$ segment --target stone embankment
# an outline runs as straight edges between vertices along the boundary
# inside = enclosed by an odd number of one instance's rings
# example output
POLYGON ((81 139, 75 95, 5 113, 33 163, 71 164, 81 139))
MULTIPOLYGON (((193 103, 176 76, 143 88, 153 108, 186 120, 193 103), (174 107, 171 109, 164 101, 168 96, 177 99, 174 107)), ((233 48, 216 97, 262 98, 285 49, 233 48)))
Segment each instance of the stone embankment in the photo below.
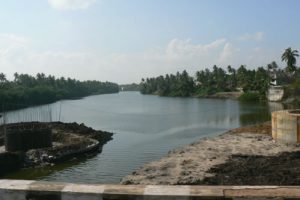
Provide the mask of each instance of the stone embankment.
POLYGON ((270 122, 260 125, 245 127, 233 130, 219 136, 210 138, 204 138, 199 141, 170 152, 169 154, 159 160, 147 164, 122 180, 122 184, 131 184, 154 185, 162 184, 171 185, 300 185, 300 168, 300 146, 297 144, 291 144, 277 143, 272 139, 270 122))
MULTIPOLYGON (((81 156, 86 156, 92 154, 101 152, 103 145, 107 142, 112 139, 112 133, 101 131, 97 131, 91 128, 87 127, 83 124, 71 123, 53 122, 49 123, 29 122, 32 123, 41 124, 49 127, 52 131, 52 139, 53 143, 52 147, 35 149, 31 149, 26 151, 13 152, 9 152, 5 151, 4 144, 4 139, 0 140, 0 175, 12 170, 23 167, 32 167, 48 165, 52 165, 57 162, 61 162, 74 157, 81 156)), ((0 134, 3 138, 3 131, 1 131, 0 134)), ((3 127, 0 127, 0 130, 3 130, 3 127)), ((20 123, 16 125, 20 126, 20 123)))

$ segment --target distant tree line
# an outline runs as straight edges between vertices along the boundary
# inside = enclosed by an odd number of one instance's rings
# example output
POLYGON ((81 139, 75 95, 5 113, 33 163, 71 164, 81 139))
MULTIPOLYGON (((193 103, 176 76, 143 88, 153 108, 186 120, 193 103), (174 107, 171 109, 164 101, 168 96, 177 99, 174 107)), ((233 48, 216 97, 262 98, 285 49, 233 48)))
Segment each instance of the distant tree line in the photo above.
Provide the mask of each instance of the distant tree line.
MULTIPOLYGON (((236 69, 228 65, 227 70, 215 65, 213 66, 212 70, 207 68, 196 72, 195 76, 190 76, 185 69, 182 73, 178 72, 175 75, 171 74, 150 78, 142 79, 140 90, 141 94, 156 94, 162 96, 177 96, 181 97, 196 96, 208 96, 220 92, 229 92, 236 91, 240 89, 247 93, 256 93, 255 97, 264 98, 271 82, 275 75, 277 84, 284 85, 295 83, 298 78, 300 83, 300 70, 295 66, 296 62, 296 57, 298 57, 298 51, 288 48, 282 55, 282 61, 286 61, 287 67, 280 69, 274 61, 265 67, 259 67, 256 69, 249 69, 244 65, 242 65, 236 69)), ((299 91, 300 89, 300 84, 299 85, 299 91)))
POLYGON ((42 73, 38 73, 35 77, 27 74, 22 74, 14 73, 14 80, 10 81, 6 79, 6 75, 0 72, 0 111, 9 110, 21 108, 33 105, 45 104, 54 102, 58 100, 65 99, 70 99, 79 98, 90 95, 96 94, 115 93, 119 91, 119 87, 117 84, 109 82, 89 81, 81 81, 69 78, 65 78, 63 77, 57 78, 51 75, 47 76, 42 73))
POLYGON ((140 91, 140 84, 133 83, 131 84, 127 84, 119 85, 120 90, 123 91, 140 91))
POLYGON ((141 94, 155 94, 163 96, 179 96, 183 97, 194 96, 206 96, 214 94, 218 92, 224 92, 235 91, 239 88, 243 88, 244 91, 258 91, 263 93, 267 90, 269 81, 268 71, 262 67, 260 67, 256 70, 249 70, 243 65, 236 69, 233 68, 229 65, 226 72, 223 68, 214 65, 212 70, 207 69, 197 71, 195 76, 191 77, 185 70, 181 73, 177 72, 176 75, 168 74, 164 76, 160 76, 155 78, 151 78, 143 79, 141 85, 141 94))
POLYGON ((181 74, 178 71, 176 75, 170 74, 164 75, 166 76, 161 76, 154 78, 152 78, 142 79, 141 88, 140 90, 142 94, 156 94, 162 96, 181 96, 185 97, 190 96, 194 93, 195 89, 195 82, 192 77, 190 77, 188 73, 184 70, 181 74))

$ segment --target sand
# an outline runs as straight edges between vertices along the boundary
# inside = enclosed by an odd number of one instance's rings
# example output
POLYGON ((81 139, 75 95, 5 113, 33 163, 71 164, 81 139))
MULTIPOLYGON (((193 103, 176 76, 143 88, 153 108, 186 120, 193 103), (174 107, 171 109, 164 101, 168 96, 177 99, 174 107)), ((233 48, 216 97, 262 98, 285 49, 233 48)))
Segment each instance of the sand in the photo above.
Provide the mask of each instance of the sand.
POLYGON ((210 183, 207 179, 214 177, 217 177, 218 170, 212 170, 229 162, 235 155, 256 156, 260 156, 264 157, 280 155, 284 152, 295 152, 300 151, 299 145, 277 143, 272 138, 270 132, 271 128, 270 123, 260 124, 260 125, 245 127, 233 130, 216 137, 208 138, 204 138, 196 142, 170 152, 164 157, 157 161, 147 164, 138 170, 123 178, 121 182, 123 184, 149 184, 153 185, 162 184, 174 185, 181 184, 204 184, 205 180, 210 183))

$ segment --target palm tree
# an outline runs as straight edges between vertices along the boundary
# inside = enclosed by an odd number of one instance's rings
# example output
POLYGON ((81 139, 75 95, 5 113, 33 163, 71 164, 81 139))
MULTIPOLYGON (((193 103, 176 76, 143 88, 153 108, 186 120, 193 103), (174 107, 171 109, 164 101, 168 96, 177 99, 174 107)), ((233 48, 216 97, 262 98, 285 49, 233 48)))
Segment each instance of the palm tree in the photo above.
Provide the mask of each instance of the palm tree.
POLYGON ((0 74, 0 82, 6 82, 7 80, 5 74, 1 73, 0 74))
POLYGON ((291 72, 295 72, 296 68, 295 63, 296 65, 296 57, 300 56, 299 55, 297 50, 292 50, 290 46, 289 48, 286 49, 282 55, 282 61, 286 61, 287 65, 287 70, 291 72))

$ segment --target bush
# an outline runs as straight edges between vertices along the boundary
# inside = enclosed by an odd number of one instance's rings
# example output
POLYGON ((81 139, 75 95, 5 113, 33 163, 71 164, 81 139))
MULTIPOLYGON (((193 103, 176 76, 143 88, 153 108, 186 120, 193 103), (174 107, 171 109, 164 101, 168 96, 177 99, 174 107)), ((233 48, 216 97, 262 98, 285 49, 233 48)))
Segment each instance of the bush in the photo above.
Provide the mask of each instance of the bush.
POLYGON ((247 93, 243 93, 239 98, 240 101, 247 102, 260 101, 261 97, 259 93, 251 92, 245 92, 247 93))

